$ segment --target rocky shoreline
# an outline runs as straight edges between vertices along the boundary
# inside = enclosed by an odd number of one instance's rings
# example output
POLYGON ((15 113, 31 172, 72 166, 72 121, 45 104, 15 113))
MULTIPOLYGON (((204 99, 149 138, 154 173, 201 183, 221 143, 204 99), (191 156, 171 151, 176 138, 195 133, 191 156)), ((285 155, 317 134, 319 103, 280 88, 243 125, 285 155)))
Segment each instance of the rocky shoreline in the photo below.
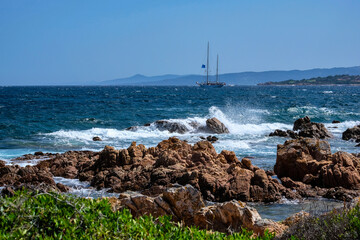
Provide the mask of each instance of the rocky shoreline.
MULTIPOLYGON (((154 216, 171 215, 175 221, 182 221, 189 225, 196 225, 202 228, 225 232, 229 229, 238 230, 242 225, 259 234, 263 233, 266 228, 274 232, 280 232, 286 227, 270 220, 262 219, 255 209, 247 206, 244 202, 259 202, 268 203, 277 202, 283 199, 301 199, 309 197, 320 197, 350 202, 360 196, 360 155, 343 152, 331 153, 330 145, 324 139, 333 137, 322 124, 312 122, 306 117, 295 121, 293 131, 287 132, 278 129, 271 135, 294 138, 278 146, 276 163, 273 171, 266 171, 252 164, 249 158, 238 159, 234 152, 225 150, 217 153, 210 141, 200 141, 193 145, 174 137, 162 141, 155 147, 146 148, 144 145, 134 142, 126 149, 116 149, 107 145, 101 152, 83 151, 71 151, 60 154, 42 153, 28 154, 13 161, 45 159, 33 166, 21 167, 17 165, 7 165, 0 160, 0 187, 3 187, 2 194, 11 195, 13 191, 22 187, 39 189, 45 191, 53 191, 68 192, 70 187, 54 182, 54 176, 90 182, 91 186, 120 194, 120 198, 111 200, 115 209, 129 208, 135 217, 150 213, 154 216)), ((215 118, 206 123, 213 132, 225 133, 229 130, 215 118)), ((349 139, 359 139, 357 129, 353 129, 349 139)), ((172 126, 176 131, 180 129, 172 126)), ((164 122, 161 127, 167 126, 164 122)))

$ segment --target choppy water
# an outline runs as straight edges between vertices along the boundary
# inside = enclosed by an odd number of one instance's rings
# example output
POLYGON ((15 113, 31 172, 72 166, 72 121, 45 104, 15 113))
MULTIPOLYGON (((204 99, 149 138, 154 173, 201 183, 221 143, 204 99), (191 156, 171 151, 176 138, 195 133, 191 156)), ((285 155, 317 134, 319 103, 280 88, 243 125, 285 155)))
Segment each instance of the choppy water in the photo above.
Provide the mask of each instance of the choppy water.
POLYGON ((253 164, 265 169, 271 169, 275 163, 277 144, 282 144, 286 139, 277 137, 268 137, 268 134, 276 129, 291 129, 295 120, 306 115, 314 121, 324 123, 335 136, 330 142, 333 152, 341 150, 349 152, 359 152, 360 148, 356 148, 354 143, 341 140, 341 133, 348 128, 360 123, 360 87, 348 86, 315 86, 278 87, 264 86, 240 87, 226 87, 219 89, 204 89, 195 87, 112 87, 0 87, 0 159, 7 160, 20 155, 37 151, 52 152, 63 152, 69 150, 101 150, 106 144, 120 148, 127 148, 133 140, 150 147, 171 136, 177 136, 181 139, 194 143, 200 140, 200 136, 208 136, 203 133, 172 134, 166 131, 160 131, 153 126, 147 127, 140 127, 135 131, 126 131, 126 127, 137 126, 163 119, 184 123, 191 130, 190 123, 194 121, 203 126, 207 118, 216 117, 229 128, 230 134, 218 135, 219 139, 214 145, 218 153, 223 149, 235 151, 238 157, 251 156, 253 164), (99 136, 104 140, 100 142, 92 141, 93 136, 99 136), (332 124, 332 120, 340 120, 341 124, 332 124))

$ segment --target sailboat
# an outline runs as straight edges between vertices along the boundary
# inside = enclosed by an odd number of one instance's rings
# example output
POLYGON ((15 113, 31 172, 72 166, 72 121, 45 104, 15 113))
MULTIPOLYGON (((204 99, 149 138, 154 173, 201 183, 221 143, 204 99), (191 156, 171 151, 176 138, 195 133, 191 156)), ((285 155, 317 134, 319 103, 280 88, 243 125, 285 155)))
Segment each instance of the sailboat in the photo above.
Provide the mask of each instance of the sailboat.
POLYGON ((206 81, 200 83, 196 82, 200 87, 205 88, 220 88, 226 85, 226 83, 224 82, 219 82, 218 67, 219 60, 219 56, 217 54, 217 58, 216 75, 216 81, 214 82, 209 80, 209 43, 208 41, 207 50, 207 57, 206 74, 206 81))

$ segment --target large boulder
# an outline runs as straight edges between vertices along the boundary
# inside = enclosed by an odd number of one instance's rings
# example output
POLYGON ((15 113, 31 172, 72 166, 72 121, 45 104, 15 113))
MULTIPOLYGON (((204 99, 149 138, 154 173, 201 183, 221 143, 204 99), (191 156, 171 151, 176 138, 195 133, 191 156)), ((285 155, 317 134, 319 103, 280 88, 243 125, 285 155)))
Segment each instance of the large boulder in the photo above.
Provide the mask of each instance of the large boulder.
POLYGON ((69 190, 67 187, 61 184, 56 184, 51 173, 47 169, 43 169, 33 166, 20 167, 17 165, 10 165, 8 166, 4 165, 0 165, 0 186, 5 186, 5 193, 11 193, 10 189, 14 188, 15 190, 25 188, 30 189, 34 189, 44 191, 56 191, 65 192, 69 190))
POLYGON ((300 137, 317 138, 322 139, 327 138, 331 138, 332 134, 325 128, 324 124, 311 122, 310 118, 307 116, 304 117, 299 119, 294 122, 293 130, 295 131, 299 131, 298 134, 300 137))
POLYGON ((277 147, 277 154, 276 163, 274 167, 275 172, 279 178, 285 177, 289 177, 296 181, 303 181, 304 177, 308 174, 317 175, 323 165, 329 164, 328 158, 331 154, 331 151, 329 143, 325 141, 317 139, 305 138, 306 139, 288 140, 282 145, 279 144, 277 147))
POLYGON ((229 133, 229 131, 228 129, 221 121, 214 117, 214 118, 207 119, 206 124, 207 128, 211 131, 218 134, 229 133))
POLYGON ((343 140, 351 140, 351 139, 360 141, 360 125, 357 125, 352 128, 348 128, 347 130, 343 132, 342 137, 343 140))
MULTIPOLYGON (((348 189, 360 189, 360 158, 352 154, 344 152, 331 153, 330 145, 325 141, 317 139, 306 138, 306 139, 289 140, 284 143, 284 145, 278 145, 276 164, 275 163, 274 170, 279 178, 288 177, 293 181, 297 181, 314 186, 329 188, 338 187, 342 187, 348 189)), ((288 184, 294 184, 287 180, 288 184)))

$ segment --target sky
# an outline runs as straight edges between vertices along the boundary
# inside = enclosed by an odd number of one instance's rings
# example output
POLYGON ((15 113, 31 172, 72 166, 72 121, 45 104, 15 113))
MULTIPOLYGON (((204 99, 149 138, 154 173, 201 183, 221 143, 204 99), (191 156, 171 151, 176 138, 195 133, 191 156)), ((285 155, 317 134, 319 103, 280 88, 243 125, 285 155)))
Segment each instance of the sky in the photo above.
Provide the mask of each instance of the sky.
POLYGON ((150 76, 166 74, 202 74, 201 65, 206 62, 206 44, 210 41, 210 66, 214 67, 217 52, 220 59, 220 73, 228 73, 249 71, 285 70, 360 66, 360 0, 271 0, 228 0, 224 1, 204 0, 108 0, 104 1, 92 0, 0 0, 0 85, 34 85, 81 84, 97 82, 141 74, 150 76))

